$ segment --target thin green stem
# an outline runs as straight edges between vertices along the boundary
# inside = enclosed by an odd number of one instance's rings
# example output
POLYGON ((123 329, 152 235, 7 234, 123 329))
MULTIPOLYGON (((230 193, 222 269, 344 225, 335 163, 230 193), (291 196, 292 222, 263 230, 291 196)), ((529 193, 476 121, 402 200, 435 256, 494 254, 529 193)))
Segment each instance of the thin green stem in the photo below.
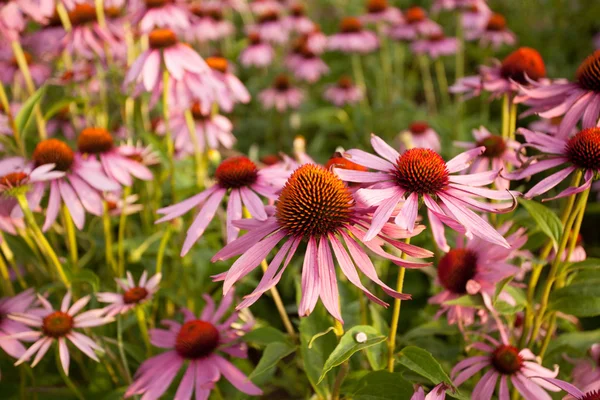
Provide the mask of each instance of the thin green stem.
POLYGON ((55 356, 57 368, 62 378, 66 385, 76 397, 80 400, 85 400, 85 398, 82 394, 77 388, 68 375, 68 371, 64 371, 60 358, 59 346, 56 343, 55 350, 55 356))
POLYGON ((26 290, 27 285, 23 278, 18 266, 16 264, 14 258, 14 254, 8 245, 6 241, 1 232, 0 233, 0 249, 14 273, 18 281, 21 288, 26 290))
POLYGON ((168 170, 170 182, 171 196, 173 204, 176 203, 175 177, 174 156, 174 146, 171 133, 169 110, 168 103, 169 105, 169 87, 170 79, 168 70, 165 68, 163 75, 163 94, 162 98, 163 114, 163 118, 165 126, 165 137, 167 148, 168 161, 169 170, 168 170))
POLYGON ((462 24, 462 17, 460 12, 456 12, 456 35, 458 44, 457 47, 455 62, 455 81, 457 81, 464 76, 464 50, 465 46, 464 35, 464 30, 462 24))
POLYGON ((202 188, 204 186, 205 178, 205 171, 203 167, 202 159, 203 155, 200 149, 198 138, 196 130, 196 124, 192 112, 188 107, 184 114, 190 138, 192 142, 194 149, 194 157, 196 173, 196 183, 198 188, 202 188))
POLYGON ((515 138, 516 129, 517 121, 517 104, 512 101, 510 102, 509 119, 509 129, 507 137, 510 139, 514 140, 515 138))
MULTIPOLYGON (((395 299, 394 302, 392 318, 388 340, 388 371, 393 373, 394 369, 394 356, 396 343, 396 339, 401 309, 401 299, 395 299)), ((399 267, 398 275, 396 285, 396 292, 401 293, 403 289, 405 273, 405 267, 399 267)), ((405 241, 406 245, 411 241, 408 237, 405 241)), ((401 257, 405 259, 405 253, 402 253, 401 257)))
POLYGON ((7 266, 5 261, 3 257, 1 255, 0 258, 0 275, 2 278, 2 283, 4 294, 7 296, 13 296, 15 292, 14 291, 7 266))
POLYGON ((117 345, 119 353, 125 372, 128 385, 132 382, 131 373, 129 368, 128 363, 123 344, 122 323, 122 316, 118 314, 117 319, 117 345))
POLYGON ((131 192, 131 187, 126 186, 123 191, 123 205, 119 219, 118 235, 117 242, 118 272, 118 277, 124 277, 125 261, 125 252, 124 245, 126 225, 127 215, 125 211, 125 207, 127 199, 131 192))
POLYGON ((142 306, 138 305, 135 309, 136 311, 136 315, 141 334, 146 347, 146 351, 149 356, 151 351, 150 337, 149 335, 145 312, 142 306))
POLYGON ((503 95, 502 112, 502 138, 506 140, 509 136, 510 112, 510 101, 509 94, 507 93, 503 95))
POLYGON ((67 206, 63 204, 62 210, 64 223, 67 236, 67 244, 68 246, 70 259, 73 271, 76 271, 78 267, 78 251, 76 235, 75 227, 69 212, 67 206))
POLYGON ((169 223, 164 233, 163 237, 160 243, 157 255, 156 269, 156 273, 162 273, 162 270, 164 259, 166 248, 172 233, 172 227, 169 223))
POLYGON ((419 55, 419 62, 421 70, 421 74, 423 82, 423 88, 425 93, 425 97, 427 104, 429 112, 434 113, 436 112, 436 99, 433 82, 430 69, 429 60, 426 55, 419 55))
POLYGON ((442 103, 446 108, 450 104, 450 100, 448 88, 448 83, 444 64, 440 57, 435 60, 436 76, 442 101, 442 103))
POLYGON ((21 155, 25 156, 26 153, 23 141, 21 139, 20 133, 15 123, 14 117, 11 110, 10 105, 6 91, 2 82, 0 82, 0 105, 4 111, 8 121, 10 127, 13 133, 13 137, 16 143, 18 149, 21 155))
POLYGON ((118 276, 117 266, 116 266, 113 253, 113 244, 112 231, 111 216, 109 211, 109 207, 106 201, 104 201, 104 210, 102 219, 103 221, 103 225, 105 241, 105 256, 106 262, 111 268, 115 276, 118 276))

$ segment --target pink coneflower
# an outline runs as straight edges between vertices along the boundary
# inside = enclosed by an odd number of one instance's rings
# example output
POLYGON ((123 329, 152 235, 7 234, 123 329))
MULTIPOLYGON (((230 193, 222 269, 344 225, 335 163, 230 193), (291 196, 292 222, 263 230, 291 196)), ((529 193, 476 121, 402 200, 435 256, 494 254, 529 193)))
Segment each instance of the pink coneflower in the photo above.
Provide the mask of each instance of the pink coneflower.
POLYGON ((467 35, 483 31, 487 25, 492 12, 491 10, 484 0, 471 1, 472 4, 461 9, 461 23, 465 31, 468 32, 467 35))
POLYGON ((327 46, 328 50, 339 51, 346 53, 359 53, 363 54, 375 51, 379 46, 379 40, 376 34, 363 28, 361 21, 355 17, 345 17, 340 24, 339 32, 330 36, 328 39, 327 46))
MULTIPOLYGON (((552 118, 541 118, 529 124, 528 128, 533 131, 545 132, 554 136, 558 136, 559 128, 563 118, 561 117, 554 117, 552 118)), ((569 137, 572 136, 578 132, 577 126, 575 125, 568 134, 569 137)), ((515 97, 515 102, 518 103, 520 96, 515 97)), ((529 114, 528 112, 521 114, 529 114)))
MULTIPOLYGON (((485 150, 483 154, 473 162, 469 170, 470 173, 478 173, 490 170, 499 170, 508 171, 513 167, 518 167, 522 164, 517 153, 521 147, 521 144, 515 140, 502 138, 500 135, 493 135, 484 127, 482 126, 478 129, 473 129, 473 136, 476 142, 455 142, 454 145, 462 148, 471 149, 480 146, 484 146, 485 150)), ((495 188, 499 190, 508 190, 510 185, 508 180, 500 175, 494 180, 495 188)))
POLYGON ((9 356, 17 359, 23 356, 26 350, 22 343, 16 338, 10 336, 24 332, 29 331, 29 328, 21 322, 14 321, 9 318, 10 314, 27 312, 34 304, 35 296, 33 289, 28 289, 12 297, 4 297, 0 298, 0 348, 6 352, 9 356))
POLYGON ((142 33, 148 33, 157 28, 163 28, 173 30, 179 32, 183 32, 190 28, 190 14, 183 2, 168 0, 143 0, 140 8, 134 17, 134 21, 137 22, 142 33))
POLYGON ((532 380, 536 381, 541 380, 545 381, 568 393, 570 395, 564 398, 566 399, 585 400, 596 400, 600 399, 600 381, 597 381, 584 388, 581 391, 576 385, 557 379, 553 378, 539 377, 533 377, 532 380))
POLYGON ((190 399, 195 392, 196 399, 208 399, 211 391, 222 375, 237 389, 245 394, 255 396, 262 395, 262 391, 231 363, 218 353, 225 353, 233 357, 247 358, 247 346, 240 339, 249 329, 238 325, 238 315, 235 311, 225 321, 221 322, 233 300, 233 294, 224 298, 216 310, 213 300, 207 295, 203 296, 207 303, 199 318, 187 309, 183 309, 184 324, 171 320, 164 320, 160 322, 169 329, 150 329, 150 340, 154 346, 169 350, 144 361, 136 372, 134 381, 125 393, 125 397, 144 394, 143 398, 159 399, 169 387, 178 373, 188 360, 188 363, 174 398, 190 399))
POLYGON ((290 6, 289 15, 284 18, 284 22, 288 27, 289 31, 296 32, 302 34, 308 33, 314 30, 316 24, 308 18, 305 13, 305 9, 303 4, 299 3, 296 3, 290 6))
POLYGON ((124 198, 123 194, 120 192, 104 192, 102 196, 107 208, 109 215, 114 216, 118 216, 123 214, 127 215, 131 215, 139 212, 144 209, 144 205, 135 203, 139 200, 139 195, 129 195, 124 198))
POLYGON ((70 53, 80 56, 86 59, 92 59, 96 56, 103 60, 105 56, 105 46, 117 48, 120 46, 119 40, 107 29, 102 27, 98 22, 96 9, 93 4, 81 3, 76 5, 69 13, 69 18, 72 25, 72 30, 65 35, 63 39, 63 44, 70 53))
POLYGON ((28 16, 40 23, 45 23, 50 16, 54 13, 54 0, 8 0, 0 3, 0 33, 10 41, 19 40, 19 33, 25 29, 26 25, 26 17, 28 16))
POLYGON ((500 342, 486 334, 485 338, 488 343, 480 342, 473 343, 470 347, 481 351, 482 355, 470 357, 460 362, 453 368, 452 373, 454 383, 457 387, 480 371, 487 369, 484 375, 477 383, 472 394, 472 399, 485 400, 491 399, 500 380, 498 395, 499 400, 509 400, 510 396, 508 380, 525 400, 552 400, 545 390, 555 392, 559 390, 552 385, 540 380, 530 378, 535 377, 555 378, 559 372, 557 366, 555 372, 543 367, 536 360, 536 356, 528 349, 519 349, 511 345, 504 334, 500 342))
MULTIPOLYGON (((203 113, 200 104, 196 103, 190 108, 194 119, 198 147, 198 151, 204 153, 206 148, 217 149, 221 146, 227 149, 231 149, 236 142, 236 138, 232 133, 233 125, 229 119, 222 115, 210 113, 208 114, 203 113)), ((169 122, 176 151, 180 154, 194 154, 194 144, 191 139, 186 119, 181 112, 176 112, 171 117, 169 122)))
POLYGON ((441 151, 441 145, 438 133, 425 121, 414 121, 409 125, 408 130, 400 134, 401 141, 403 142, 403 146, 400 148, 427 148, 439 152, 441 151))
POLYGON ((409 299, 410 295, 399 293, 380 280, 372 263, 362 244, 378 255, 386 258, 398 265, 413 268, 428 265, 403 259, 385 252, 383 245, 388 244, 413 257, 430 257, 429 251, 404 243, 395 239, 405 238, 418 234, 424 227, 418 227, 411 233, 389 225, 384 227, 382 233, 369 241, 364 240, 365 232, 369 226, 370 218, 356 208, 351 191, 333 172, 314 164, 305 164, 294 171, 288 179, 266 221, 255 219, 240 222, 239 226, 249 230, 247 234, 226 246, 213 257, 213 261, 227 259, 241 254, 228 271, 217 276, 215 280, 224 281, 224 294, 229 293, 233 285, 257 267, 279 243, 283 241, 281 248, 274 257, 256 289, 238 305, 238 309, 250 306, 265 292, 277 284, 303 239, 308 243, 302 269, 302 297, 299 307, 300 317, 311 313, 320 297, 329 314, 342 322, 334 261, 331 251, 332 246, 337 261, 348 280, 364 292, 369 299, 381 305, 388 305, 376 297, 363 286, 357 273, 355 265, 371 280, 382 288, 389 295, 399 299, 409 299), (280 271, 279 269, 285 257, 285 261, 280 271), (349 255, 343 243, 348 247, 349 255))
POLYGON ((398 24, 391 26, 387 31, 388 36, 394 39, 411 41, 420 36, 428 37, 442 33, 442 27, 427 17, 427 13, 423 8, 415 6, 404 11, 404 21, 398 24))
POLYGON ((496 213, 512 211, 516 204, 512 193, 484 188, 498 177, 499 171, 488 171, 476 174, 454 175, 469 167, 472 161, 486 150, 483 146, 464 152, 447 162, 436 152, 430 149, 418 148, 409 149, 401 155, 394 149, 377 136, 372 135, 371 144, 380 158, 360 150, 350 150, 346 153, 352 161, 373 169, 378 172, 365 172, 342 170, 335 170, 344 181, 377 184, 376 188, 361 189, 356 193, 362 201, 377 208, 373 216, 373 221, 365 237, 367 241, 374 238, 391 217, 398 205, 403 202, 395 219, 395 223, 411 232, 415 224, 421 198, 427 208, 434 238, 440 247, 445 247, 445 242, 443 224, 469 237, 473 235, 500 246, 509 247, 507 241, 486 221, 471 210, 496 213), (497 200, 514 200, 510 203, 484 203, 472 197, 480 197, 497 200))
POLYGON ((38 364, 54 342, 58 341, 60 359, 64 373, 69 374, 70 355, 67 345, 67 339, 82 352, 94 361, 100 362, 94 351, 104 351, 91 338, 74 330, 105 325, 113 321, 112 317, 104 316, 104 309, 94 309, 78 314, 87 304, 91 297, 86 295, 71 305, 71 294, 69 290, 64 297, 61 304, 60 310, 55 310, 45 297, 38 295, 38 299, 44 310, 40 312, 11 313, 8 318, 39 330, 31 330, 11 335, 15 338, 24 338, 36 340, 19 359, 14 365, 18 365, 30 359, 34 354, 36 355, 31 365, 33 367, 38 364))
POLYGON ((206 58, 205 60, 211 71, 211 77, 208 79, 221 83, 220 87, 223 89, 217 91, 215 100, 225 112, 232 112, 234 104, 239 103, 247 104, 251 98, 250 94, 244 85, 232 72, 229 63, 226 58, 215 56, 206 58))
POLYGON ((368 0, 366 6, 367 13, 361 16, 360 18, 363 23, 381 23, 381 22, 393 24, 398 24, 403 22, 402 12, 397 8, 389 5, 387 0, 368 0))
POLYGON ((126 86, 133 82, 137 84, 139 89, 150 92, 155 96, 159 96, 162 85, 162 78, 163 64, 171 76, 176 82, 172 83, 175 89, 176 85, 181 85, 190 93, 197 93, 207 89, 200 84, 196 84, 191 78, 200 74, 208 74, 210 69, 203 59, 190 47, 182 43, 179 43, 175 32, 169 29, 156 29, 149 33, 149 49, 143 52, 132 65, 125 78, 124 85, 126 86))
POLYGON ((235 31, 234 25, 223 17, 223 6, 217 3, 206 3, 202 4, 194 4, 190 7, 190 11, 193 15, 191 18, 191 28, 185 33, 190 40, 197 40, 198 42, 215 41, 220 40, 226 37, 233 35, 235 31))
POLYGON ((275 108, 278 112, 283 112, 289 109, 297 109, 304 99, 304 95, 301 90, 293 86, 289 79, 286 75, 278 75, 271 87, 260 92, 258 96, 264 108, 267 109, 275 108))
POLYGON ((442 382, 434 387, 426 396, 422 386, 419 386, 413 395, 410 400, 446 400, 446 390, 451 389, 446 383, 442 382))
POLYGON ((465 37, 468 40, 480 39, 480 44, 483 46, 490 46, 494 49, 498 49, 503 45, 513 46, 516 42, 516 35, 506 27, 506 20, 503 15, 496 13, 491 13, 484 28, 480 30, 470 30, 466 32, 465 37))
POLYGON ((239 228, 233 225, 233 221, 242 218, 242 206, 245 206, 252 215, 259 220, 264 221, 267 217, 260 195, 267 198, 275 198, 275 194, 278 189, 272 186, 269 178, 269 174, 257 169, 256 165, 245 156, 236 156, 224 160, 215 171, 216 184, 194 196, 182 202, 158 210, 158 214, 165 214, 156 223, 172 220, 186 213, 196 206, 202 207, 189 229, 181 253, 182 257, 188 252, 196 241, 200 238, 215 215, 219 206, 226 195, 230 194, 227 203, 227 243, 231 242, 239 235, 239 228))
POLYGON ((151 145, 145 145, 140 141, 135 142, 131 139, 126 142, 120 145, 117 149, 120 154, 127 158, 137 162, 145 166, 152 166, 160 164, 160 157, 158 153, 153 149, 151 145))
POLYGON ((364 97, 363 91, 358 86, 354 85, 350 77, 344 76, 339 79, 337 83, 326 88, 324 92, 323 97, 335 105, 341 107, 347 104, 355 104, 361 101, 364 97))
POLYGON ((559 82, 543 85, 539 83, 531 82, 532 87, 521 87, 522 94, 516 102, 522 102, 533 107, 530 111, 536 112, 544 118, 551 118, 563 116, 558 132, 558 137, 566 137, 581 119, 583 129, 598 125, 600 113, 600 75, 599 71, 600 61, 600 50, 596 50, 592 55, 588 56, 578 68, 576 72, 576 81, 571 83, 559 82))
POLYGON ((252 0, 249 5, 252 12, 259 15, 272 10, 279 12, 285 11, 287 1, 283 0, 252 0))
POLYGON ((106 175, 114 180, 125 186, 130 186, 134 183, 132 176, 142 180, 153 180, 153 173, 143 164, 133 159, 123 155, 119 150, 119 147, 114 145, 112 136, 106 129, 89 127, 81 131, 77 140, 78 151, 87 159, 98 159, 106 175))
POLYGON ((143 271, 138 284, 136 284, 131 273, 127 270, 127 278, 126 282, 117 278, 115 280, 117 284, 123 291, 122 293, 103 292, 95 293, 99 302, 111 304, 104 308, 105 314, 110 317, 114 317, 118 314, 124 314, 134 308, 138 305, 151 300, 154 294, 159 288, 158 286, 161 280, 162 275, 159 273, 148 279, 147 271, 143 271))
POLYGON ((315 25, 314 29, 310 32, 304 35, 305 39, 305 44, 307 48, 311 51, 316 54, 320 54, 324 52, 327 48, 328 40, 327 36, 320 30, 320 26, 315 25))
POLYGON ((560 198, 582 192, 590 187, 593 179, 600 169, 600 128, 595 127, 584 129, 571 138, 556 137, 544 133, 531 131, 521 127, 516 131, 524 136, 527 146, 541 151, 543 154, 531 157, 529 161, 525 162, 522 169, 504 175, 507 179, 518 180, 558 166, 563 167, 560 171, 556 172, 540 181, 525 194, 524 198, 531 198, 545 193, 567 179, 569 175, 578 170, 584 171, 584 183, 577 187, 569 187, 552 198, 544 199, 546 201, 560 198))
POLYGON ((466 8, 468 8, 476 5, 485 4, 485 0, 434 0, 432 7, 432 11, 437 13, 442 10, 449 10, 451 11, 456 10, 460 11, 466 8))
MULTIPOLYGON (((100 192, 117 190, 121 187, 103 172, 100 163, 91 159, 84 160, 80 154, 75 154, 67 144, 57 139, 48 139, 38 143, 32 155, 33 165, 39 167, 54 163, 56 171, 64 172, 64 176, 58 177, 49 181, 50 193, 43 230, 47 231, 55 221, 60 210, 63 200, 75 225, 81 230, 85 222, 85 210, 100 217, 104 211, 100 192)), ((37 183, 32 191, 41 193, 37 197, 37 202, 31 209, 35 209, 47 187, 44 183, 37 183)))
POLYGON ((68 106, 61 109, 50 119, 46 122, 46 128, 49 136, 54 136, 61 132, 66 139, 73 140, 76 136, 76 132, 73 123, 75 121, 81 125, 85 125, 85 117, 78 115, 72 115, 68 106))
POLYGON ((263 40, 276 44, 285 44, 288 40, 290 32, 289 25, 285 23, 280 14, 280 12, 271 8, 259 13, 256 24, 255 25, 247 26, 247 32, 258 32, 263 40))
POLYGON ((593 344, 589 350, 589 358, 572 360, 565 356, 566 359, 574 365, 571 375, 573 385, 584 388, 590 388, 595 385, 595 389, 600 390, 600 344, 593 344))
MULTIPOLYGON (((16 60, 11 49, 7 46, 2 46, 0 49, 0 81, 8 86, 16 83, 24 87, 25 82, 16 60)), ((36 86, 41 86, 51 75, 51 69, 45 62, 39 62, 36 55, 26 51, 24 54, 32 78, 36 86)))
POLYGON ((269 66, 273 61, 275 54, 273 47, 269 43, 263 42, 259 33, 255 32, 248 33, 248 37, 249 44, 240 54, 239 59, 242 65, 246 67, 255 66, 253 67, 261 68, 269 66))
MULTIPOLYGON (((441 307, 436 316, 446 313, 449 324, 458 324, 461 328, 474 323, 477 309, 463 306, 445 304, 448 300, 453 300, 462 296, 481 294, 489 297, 493 296, 498 282, 519 272, 519 268, 510 263, 520 249, 528 240, 523 227, 505 238, 511 247, 507 248, 502 246, 493 245, 476 237, 467 241, 466 246, 460 241, 456 247, 451 249, 447 244, 442 250, 446 252, 441 258, 437 266, 437 282, 445 289, 429 299, 429 303, 437 304, 441 307)), ((506 235, 512 225, 504 224, 499 230, 501 234, 506 235)))
POLYGON ((329 68, 325 62, 317 55, 312 52, 305 46, 303 46, 302 53, 295 63, 293 65, 291 69, 296 79, 310 83, 316 83, 321 77, 329 72, 329 68))
POLYGON ((502 62, 494 60, 494 66, 481 66, 479 75, 473 76, 468 76, 457 81, 449 90, 453 93, 465 93, 470 97, 479 95, 482 90, 489 92, 495 97, 505 94, 515 94, 523 87, 519 84, 529 84, 539 81, 548 86, 548 81, 544 79, 546 75, 546 70, 544 62, 538 51, 532 48, 526 47, 521 47, 504 58, 502 62))
POLYGON ((456 53, 458 45, 457 39, 453 37, 447 37, 442 33, 434 34, 422 39, 415 40, 411 45, 411 50, 416 54, 425 54, 434 59, 438 58, 440 56, 452 55, 456 53))

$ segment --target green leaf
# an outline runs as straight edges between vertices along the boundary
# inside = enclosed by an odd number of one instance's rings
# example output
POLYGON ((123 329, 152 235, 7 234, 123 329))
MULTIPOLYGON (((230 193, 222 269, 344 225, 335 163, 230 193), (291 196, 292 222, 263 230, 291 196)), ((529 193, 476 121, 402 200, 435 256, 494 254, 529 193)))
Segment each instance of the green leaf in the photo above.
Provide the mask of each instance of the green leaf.
POLYGON ((557 290, 551 293, 549 307, 552 310, 560 311, 572 315, 579 317, 588 317, 600 315, 600 285, 595 281, 590 282, 587 281, 583 282, 579 282, 557 290))
POLYGON ((19 132, 24 132, 33 112, 35 106, 39 103, 47 89, 47 86, 44 85, 37 90, 33 95, 28 98, 19 111, 15 117, 15 124, 19 132))
POLYGON ((348 393, 353 400, 403 400, 410 399, 414 390, 412 384, 405 380, 400 373, 393 373, 386 371, 376 371, 367 374, 357 383, 352 393, 348 393))
POLYGON ((512 280, 514 276, 509 276, 497 284, 496 287, 493 299, 493 304, 495 304, 500 294, 505 288, 512 280))
POLYGON ((261 327, 253 330, 244 335, 244 341, 249 342, 255 343, 262 346, 267 346, 270 344, 279 342, 282 343, 288 343, 288 339, 285 334, 278 330, 272 327, 261 327))
POLYGON ((280 342, 274 342, 267 345, 259 362, 253 372, 250 374, 249 379, 251 379, 264 373, 270 370, 275 367, 280 360, 294 352, 296 348, 288 343, 280 342))
POLYGON ((421 348, 414 346, 408 346, 400 351, 398 362, 407 368, 428 379, 434 384, 445 382, 452 386, 452 382, 437 360, 427 351, 421 348))
POLYGON ((72 103, 83 103, 83 99, 76 97, 64 97, 57 101, 52 103, 49 107, 44 114, 44 118, 46 121, 50 119, 72 103))
POLYGON ((83 269, 78 272, 74 276, 70 277, 72 282, 82 282, 90 284, 94 290, 94 291, 98 291, 100 286, 100 279, 94 272, 89 269, 83 269))
POLYGON ((502 300, 497 300, 494 306, 497 311, 501 314, 506 315, 512 315, 524 309, 526 302, 526 298, 525 294, 522 289, 512 286, 506 286, 503 290, 507 293, 512 297, 515 303, 514 305, 508 303, 502 300))
POLYGON ((481 297, 480 296, 465 295, 455 299, 449 300, 444 302, 445 305, 455 305, 468 307, 479 308, 484 308, 485 306, 481 297))
POLYGON ((567 347, 578 350, 581 352, 585 352, 594 344, 600 342, 600 329, 592 331, 580 332, 574 332, 562 334, 550 341, 547 354, 550 354, 560 349, 567 347))
POLYGON ((519 203, 526 209, 537 224, 540 230, 552 240, 554 249, 558 249, 558 241, 563 231, 563 227, 562 223, 556 214, 552 210, 533 200, 527 200, 520 198, 519 203))
POLYGON ((568 271, 587 270, 595 270, 600 269, 600 259, 596 258, 587 258, 586 260, 568 265, 567 269, 568 271))
POLYGON ((325 363, 319 381, 320 383, 329 371, 333 368, 340 365, 358 351, 375 345, 384 341, 385 341, 386 337, 382 335, 373 327, 364 325, 358 325, 345 332, 338 344, 325 363), (367 336, 366 341, 359 343, 356 339, 356 335, 363 332, 367 336))

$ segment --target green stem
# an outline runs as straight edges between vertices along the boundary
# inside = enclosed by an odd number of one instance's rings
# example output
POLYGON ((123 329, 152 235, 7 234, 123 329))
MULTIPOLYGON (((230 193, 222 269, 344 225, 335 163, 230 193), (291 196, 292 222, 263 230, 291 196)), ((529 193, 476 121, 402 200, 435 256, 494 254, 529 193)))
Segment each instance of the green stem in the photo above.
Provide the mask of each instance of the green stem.
POLYGON ((120 357, 123 364, 126 376, 127 382, 129 385, 132 381, 131 374, 128 364, 123 344, 122 325, 122 316, 118 314, 117 319, 117 345, 119 352, 120 357))
POLYGON ((192 142, 194 149, 194 157, 196 173, 196 181, 197 187, 201 189, 204 185, 205 179, 205 172, 203 166, 202 158, 203 156, 200 150, 198 139, 196 131, 196 126, 195 122, 194 117, 190 109, 186 109, 184 114, 190 138, 192 142))
POLYGON ((146 351, 149 356, 151 351, 151 346, 146 317, 143 307, 138 305, 135 309, 136 311, 136 315, 141 334, 146 347, 146 351))
POLYGON ((398 90, 398 94, 401 99, 403 97, 405 84, 404 80, 405 70, 405 47, 403 43, 399 43, 395 48, 396 74, 399 85, 398 90))
MULTIPOLYGON (((396 339, 401 309, 401 299, 394 299, 394 302, 392 318, 388 340, 388 371, 393 373, 394 369, 394 356, 396 343, 396 339)), ((398 275, 396 285, 396 292, 401 293, 403 289, 405 273, 405 267, 399 267, 398 275)), ((408 239, 404 239, 407 245, 410 241, 409 237, 408 239)), ((401 257, 405 259, 405 253, 402 253, 401 257)))
POLYGON ((76 235, 75 227, 67 207, 63 204, 62 210, 65 228, 67 236, 67 242, 69 251, 70 259, 73 271, 76 271, 78 267, 78 251, 76 235))
POLYGON ((15 292, 11 282, 9 272, 5 261, 3 257, 1 255, 0 258, 0 275, 2 278, 2 282, 4 294, 7 296, 13 296, 15 292))
POLYGON ((390 54, 390 48, 389 43, 384 31, 385 27, 383 24, 378 24, 377 29, 381 46, 380 54, 382 70, 383 74, 382 79, 382 104, 390 101, 390 93, 394 91, 392 75, 392 60, 390 54))
POLYGON ((166 130, 165 138, 167 146, 168 161, 169 170, 168 170, 170 182, 172 204, 176 203, 175 177, 174 156, 174 146, 172 138, 170 126, 169 109, 168 105, 169 101, 169 73, 167 69, 165 69, 163 75, 163 95, 162 99, 163 111, 163 118, 165 126, 165 132, 166 130))
POLYGON ((118 270, 118 277, 124 277, 125 255, 124 244, 125 232, 126 226, 127 214, 125 210, 126 201, 131 192, 131 187, 126 186, 123 191, 123 205, 119 219, 119 223, 117 243, 118 270))
POLYGON ((64 285, 68 288, 70 287, 70 283, 65 273, 62 265, 52 247, 37 224, 34 216, 29 207, 27 199, 24 193, 17 194, 16 198, 24 214, 27 225, 30 228, 36 239, 41 251, 49 258, 64 285))
POLYGON ((103 224, 104 233, 105 241, 105 255, 106 263, 112 268, 114 276, 118 276, 118 273, 114 258, 113 251, 112 226, 111 221, 111 217, 108 205, 106 201, 104 201, 103 224))
POLYGON ((510 120, 510 101, 509 94, 507 93, 503 95, 502 112, 502 138, 506 140, 509 136, 509 134, 510 126, 509 128, 510 120))
POLYGON ((448 84, 444 65, 443 61, 438 57, 435 61, 436 76, 438 83, 440 92, 443 105, 446 107, 450 104, 450 99, 448 89, 448 84))
POLYGON ((16 264, 14 258, 14 254, 8 245, 6 241, 1 232, 0 233, 0 249, 14 273, 18 281, 21 288, 26 290, 27 285, 23 278, 18 266, 16 264))
POLYGON ((61 364, 60 357, 59 347, 57 343, 55 347, 56 348, 55 355, 56 362, 57 368, 62 378, 66 385, 76 397, 80 400, 85 400, 85 398, 77 388, 68 376, 68 370, 66 373, 63 369, 62 362, 61 364))
POLYGON ((419 61, 423 83, 423 87, 428 108, 429 112, 434 113, 436 112, 436 99, 433 82, 430 69, 429 61, 426 55, 419 56, 419 61))
POLYGON ((461 13, 457 11, 456 16, 456 35, 458 44, 456 53, 455 64, 455 80, 457 81, 464 76, 464 49, 465 45, 464 36, 464 32, 461 19, 461 13))
POLYGON ((6 116, 7 116, 8 122, 13 132, 13 136, 16 143, 19 151, 22 156, 25 156, 26 152, 25 148, 20 136, 20 133, 15 123, 13 115, 10 107, 10 103, 7 96, 4 86, 2 82, 0 82, 0 105, 3 109, 6 116))
MULTIPOLYGON (((332 400, 340 400, 340 393, 342 384, 349 370, 349 363, 346 359, 341 365, 337 374, 332 391, 332 400)), ((344 329, 342 324, 335 318, 334 327, 334 332, 339 342, 344 334, 344 329)))
POLYGON ((169 223, 164 233, 163 237, 160 243, 159 248, 157 255, 156 269, 156 273, 162 273, 162 269, 166 248, 172 233, 172 227, 169 223))
POLYGON ((511 101, 510 103, 509 118, 509 129, 507 137, 510 139, 514 140, 515 138, 516 129, 517 121, 517 104, 511 101))

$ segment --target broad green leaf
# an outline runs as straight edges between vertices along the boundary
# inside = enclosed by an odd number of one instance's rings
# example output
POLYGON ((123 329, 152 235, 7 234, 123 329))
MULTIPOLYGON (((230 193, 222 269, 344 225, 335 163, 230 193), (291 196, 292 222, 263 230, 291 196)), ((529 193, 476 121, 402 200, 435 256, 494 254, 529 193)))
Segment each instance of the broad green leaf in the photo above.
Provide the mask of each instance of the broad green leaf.
POLYGON ((261 327, 253 330, 244 335, 244 341, 249 342, 255 343, 262 346, 266 346, 272 343, 279 342, 283 343, 287 343, 288 339, 285 334, 275 328, 266 326, 267 327, 261 327))
POLYGON ((15 117, 15 124, 19 132, 24 132, 33 112, 35 106, 39 103, 47 89, 47 86, 44 85, 37 90, 33 95, 29 97, 25 103, 24 103, 15 117))
POLYGON ((412 384, 405 380, 400 373, 393 373, 386 371, 376 371, 367 374, 356 384, 354 390, 347 394, 354 400, 403 400, 410 399, 414 390, 412 384))
POLYGON ((363 326, 359 325, 352 328, 344 333, 338 345, 330 355, 324 365, 319 381, 320 383, 329 371, 333 368, 340 365, 358 351, 375 345, 384 341, 385 341, 386 337, 382 335, 374 328, 370 326, 363 326), (362 342, 358 342, 355 336, 361 333, 366 334, 366 341, 362 342))
POLYGON ((558 242, 563 230, 563 225, 556 213, 551 210, 540 203, 532 200, 527 200, 520 198, 519 203, 526 209, 537 224, 540 230, 548 236, 552 240, 554 249, 558 248, 558 242))
POLYGON ((600 259, 596 258, 587 258, 586 260, 568 265, 567 269, 570 271, 583 270, 596 270, 600 269, 600 259))
POLYGON ((453 335, 459 332, 456 325, 448 325, 446 318, 439 318, 418 326, 405 333, 402 337, 404 342, 409 342, 414 339, 428 336, 439 335, 453 335))
POLYGON ((497 311, 501 314, 508 315, 512 315, 524 309, 526 302, 526 298, 525 294, 522 289, 512 286, 506 286, 504 290, 513 300, 515 304, 510 304, 504 300, 498 299, 494 305, 497 311))
MULTIPOLYGON (((382 342, 365 350, 370 365, 373 370, 381 370, 385 368, 387 364, 387 346, 385 342, 382 342)), ((369 310, 373 323, 373 327, 382 334, 388 335, 389 331, 387 324, 380 311, 381 307, 373 304, 369 304, 369 310)))
POLYGON ((264 373, 275 367, 280 360, 289 355, 295 351, 295 347, 287 343, 281 342, 274 342, 267 345, 259 362, 254 371, 250 374, 249 379, 251 379, 264 373))
POLYGON ((452 383, 450 379, 437 360, 427 351, 421 348, 414 346, 408 346, 400 351, 398 362, 407 368, 428 379, 434 384, 445 382, 451 385, 452 383))
POLYGON ((589 282, 579 282, 557 290, 551 293, 549 307, 552 310, 560 311, 572 315, 579 317, 588 317, 600 315, 600 286, 595 281, 589 282))
POLYGON ((568 347, 584 352, 588 350, 593 344, 600 342, 600 329, 592 331, 580 332, 574 332, 562 334, 550 341, 548 349, 548 354, 552 353, 557 350, 563 348, 568 347))

